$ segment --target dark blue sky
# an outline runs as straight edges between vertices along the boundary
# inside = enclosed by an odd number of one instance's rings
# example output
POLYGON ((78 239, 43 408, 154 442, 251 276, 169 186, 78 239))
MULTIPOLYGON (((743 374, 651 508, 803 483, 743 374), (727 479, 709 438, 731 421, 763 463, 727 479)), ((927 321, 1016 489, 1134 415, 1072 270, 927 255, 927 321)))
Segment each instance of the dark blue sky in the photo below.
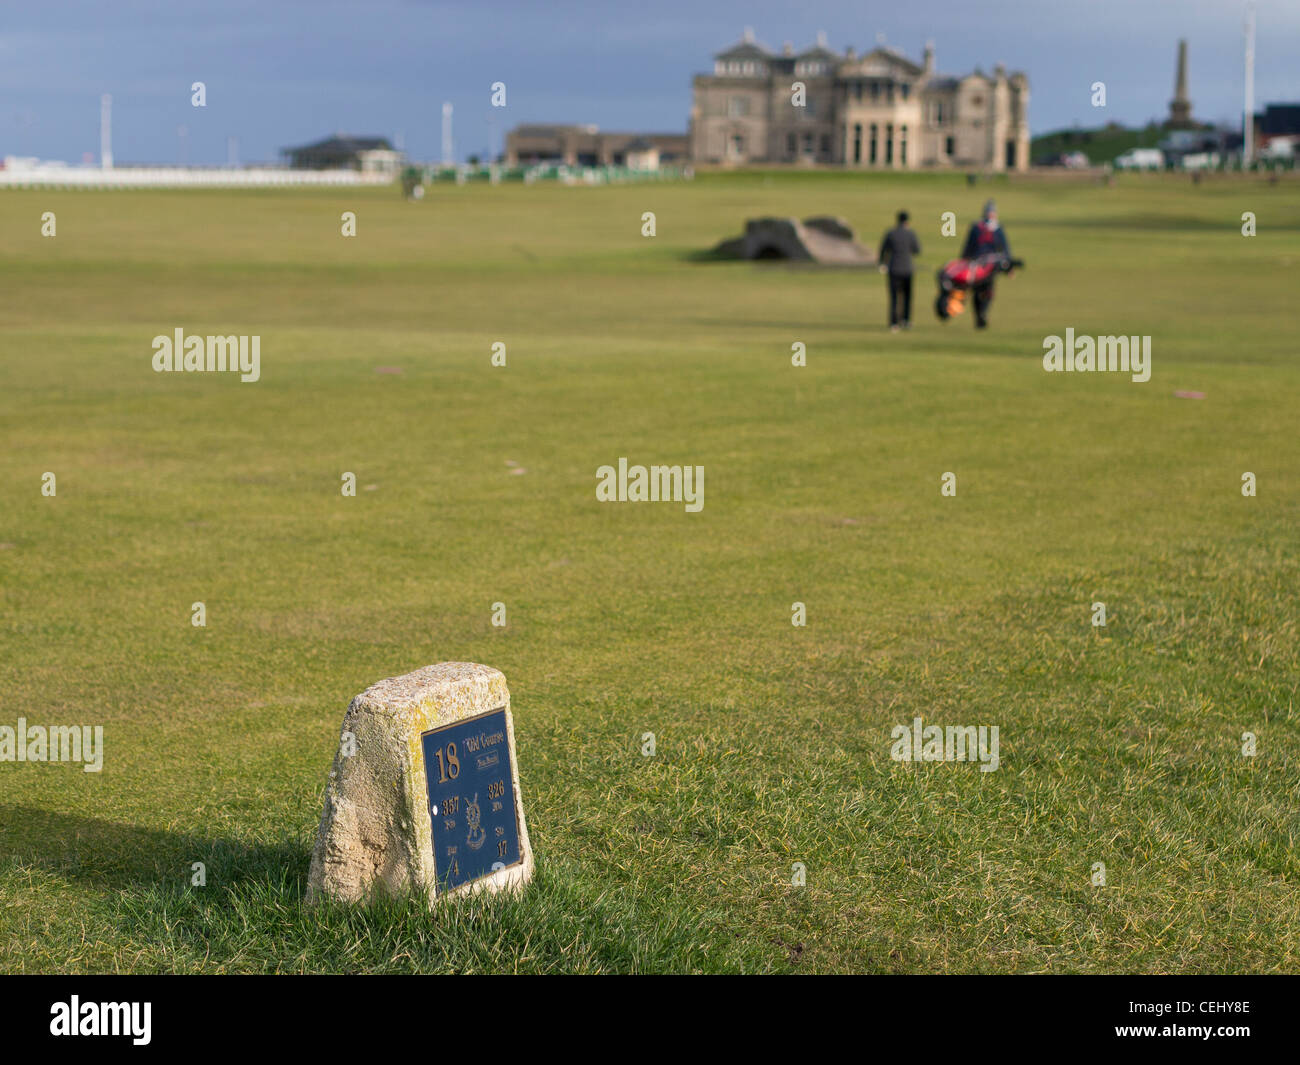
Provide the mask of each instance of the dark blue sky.
MULTIPOLYGON (((117 162, 222 163, 227 158, 227 138, 238 137, 240 161, 274 161, 280 149, 337 131, 402 137, 408 153, 423 160, 439 156, 441 103, 454 103, 457 157, 500 147, 502 131, 519 122, 591 122, 609 130, 685 131, 689 115, 691 74, 710 70, 712 54, 739 38, 746 25, 769 47, 806 46, 824 29, 834 50, 871 48, 881 33, 888 44, 917 59, 927 38, 934 40, 940 71, 957 75, 1001 61, 1028 74, 1031 86, 1030 118, 1035 133, 1074 124, 1133 123, 1164 116, 1173 86, 1176 40, 1188 38, 1194 115, 1205 120, 1239 120, 1242 96, 1242 0, 903 0, 898 3, 669 0, 599 3, 558 0, 437 3, 418 0, 234 0, 203 4, 181 0, 44 0, 31 4, 0 3, 0 153, 79 161, 87 151, 98 158, 99 95, 114 95, 114 150, 117 162), (1089 86, 1099 79, 1107 83, 1108 108, 1091 108, 1089 86), (496 80, 507 84, 507 109, 489 107, 489 86, 496 80), (190 107, 190 84, 207 83, 207 109, 190 107)), ((1294 0, 1258 0, 1257 103, 1300 100, 1300 4, 1294 0)))

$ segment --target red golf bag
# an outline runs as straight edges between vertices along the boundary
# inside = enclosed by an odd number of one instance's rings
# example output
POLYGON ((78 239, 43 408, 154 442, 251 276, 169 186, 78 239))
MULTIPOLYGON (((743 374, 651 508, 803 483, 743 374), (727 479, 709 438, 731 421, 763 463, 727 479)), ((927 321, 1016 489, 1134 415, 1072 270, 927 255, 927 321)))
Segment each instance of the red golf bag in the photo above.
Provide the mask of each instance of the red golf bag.
POLYGON ((1023 260, 1013 259, 999 253, 994 253, 970 259, 956 259, 948 262, 937 274, 938 292, 935 307, 936 313, 941 320, 946 320, 961 313, 964 309, 968 292, 985 284, 990 284, 998 273, 1007 273, 1024 265, 1023 260))

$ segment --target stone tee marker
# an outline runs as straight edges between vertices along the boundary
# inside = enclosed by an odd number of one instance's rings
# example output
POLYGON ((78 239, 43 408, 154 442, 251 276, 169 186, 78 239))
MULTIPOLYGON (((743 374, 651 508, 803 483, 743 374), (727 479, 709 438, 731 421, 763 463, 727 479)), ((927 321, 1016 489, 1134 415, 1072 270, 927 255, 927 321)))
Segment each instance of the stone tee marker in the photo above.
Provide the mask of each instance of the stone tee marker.
POLYGON ((423 894, 430 904, 448 894, 522 887, 532 876, 534 866, 520 794, 509 692, 502 672, 474 663, 444 663, 378 682, 352 700, 342 726, 344 740, 334 760, 309 875, 307 899, 325 896, 354 903, 385 895, 423 894))

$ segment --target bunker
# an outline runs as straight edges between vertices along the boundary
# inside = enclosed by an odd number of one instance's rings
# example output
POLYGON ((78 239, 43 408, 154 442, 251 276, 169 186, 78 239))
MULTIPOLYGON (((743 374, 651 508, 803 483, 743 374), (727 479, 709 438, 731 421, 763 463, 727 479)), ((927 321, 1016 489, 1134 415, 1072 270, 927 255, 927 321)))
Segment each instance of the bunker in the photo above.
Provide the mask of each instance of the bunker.
POLYGON ((851 226, 841 218, 832 216, 814 216, 801 221, 788 217, 765 217, 747 220, 744 235, 719 243, 712 254, 720 258, 753 260, 770 259, 850 266, 870 266, 876 263, 875 254, 858 242, 851 226))

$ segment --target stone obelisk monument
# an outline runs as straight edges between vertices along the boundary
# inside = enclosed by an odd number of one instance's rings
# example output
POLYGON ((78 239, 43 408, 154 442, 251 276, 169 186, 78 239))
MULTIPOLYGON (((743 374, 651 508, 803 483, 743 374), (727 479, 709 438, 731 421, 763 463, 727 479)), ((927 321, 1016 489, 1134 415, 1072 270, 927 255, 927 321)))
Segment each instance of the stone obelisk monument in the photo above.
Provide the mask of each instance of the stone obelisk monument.
POLYGON ((1190 128, 1193 124, 1191 116, 1191 103, 1187 95, 1187 40, 1179 40, 1175 93, 1174 99, 1170 103, 1170 114, 1166 124, 1169 128, 1180 129, 1190 128))

